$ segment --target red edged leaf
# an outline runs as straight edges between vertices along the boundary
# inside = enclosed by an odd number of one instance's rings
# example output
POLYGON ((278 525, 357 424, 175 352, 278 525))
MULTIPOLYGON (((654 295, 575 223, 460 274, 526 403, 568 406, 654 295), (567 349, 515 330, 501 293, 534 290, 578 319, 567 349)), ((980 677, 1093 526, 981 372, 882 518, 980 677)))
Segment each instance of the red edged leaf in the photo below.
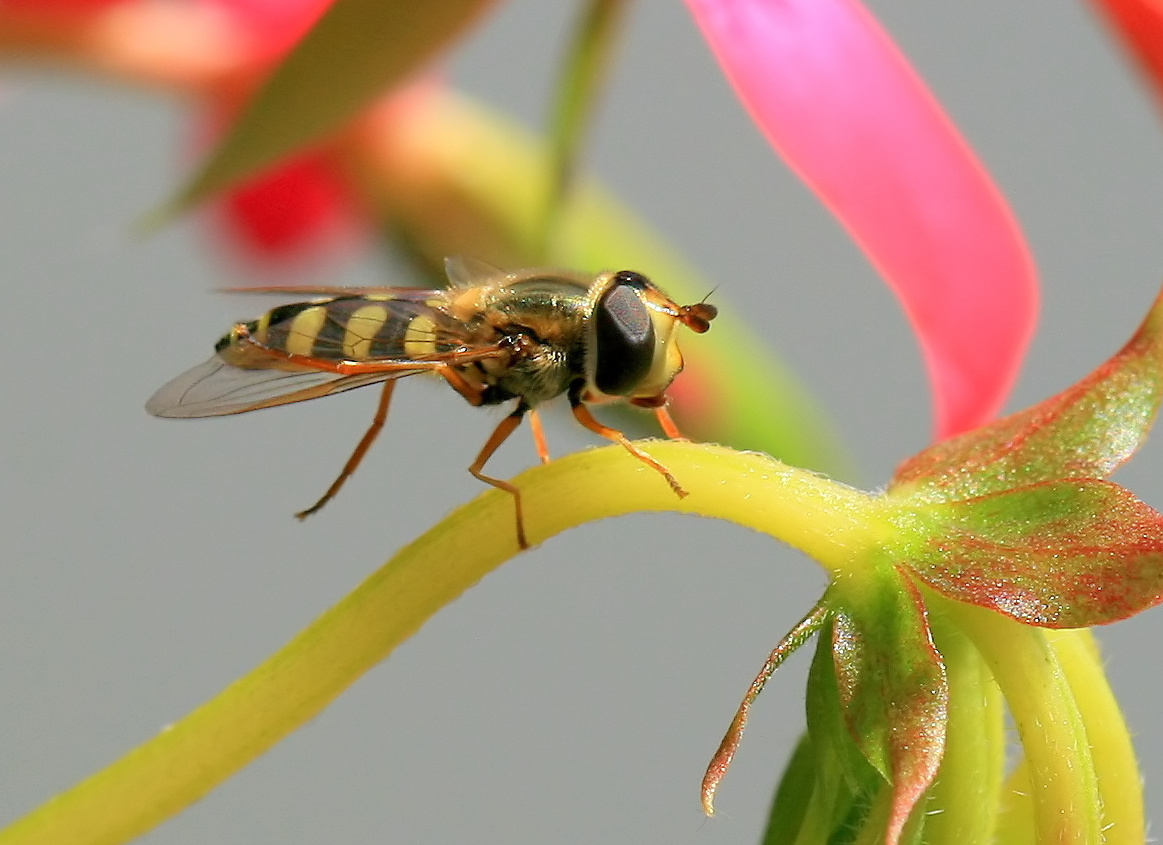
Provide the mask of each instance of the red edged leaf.
POLYGON ((1125 41, 1138 60, 1152 83, 1157 96, 1163 105, 1163 5, 1157 0, 1093 0, 1094 5, 1103 13, 1116 31, 1125 41))
POLYGON ((1037 482, 1066 478, 1103 478, 1111 473, 1138 449, 1154 421, 1163 390, 1163 295, 1159 296, 1135 336, 1122 350, 1077 384, 1035 406, 954 439, 938 443, 900 465, 889 488, 890 493, 905 493, 930 501, 944 501, 973 498, 1037 482))
POLYGON ((926 548, 911 551, 910 567, 921 580, 949 598, 991 609, 1024 623, 1053 628, 1073 628, 1118 621, 1163 601, 1163 516, 1118 485, 1098 479, 1069 479, 1042 483, 976 499, 930 505, 930 512, 942 519, 926 548))
POLYGON ((1011 387, 1033 329, 1038 290, 1033 265, 1012 214, 981 165, 898 49, 857 0, 687 0, 689 8, 734 88, 769 141, 840 220, 899 297, 921 343, 933 388, 937 435, 941 439, 978 426, 996 413, 1011 387))
POLYGON ((892 798, 885 838, 886 845, 897 843, 910 815, 933 781, 944 751, 948 700, 948 689, 945 668, 932 640, 925 607, 917 587, 904 571, 897 571, 898 577, 879 583, 875 593, 857 607, 848 603, 835 613, 832 636, 832 652, 841 701, 849 730, 865 757, 891 782, 892 798))

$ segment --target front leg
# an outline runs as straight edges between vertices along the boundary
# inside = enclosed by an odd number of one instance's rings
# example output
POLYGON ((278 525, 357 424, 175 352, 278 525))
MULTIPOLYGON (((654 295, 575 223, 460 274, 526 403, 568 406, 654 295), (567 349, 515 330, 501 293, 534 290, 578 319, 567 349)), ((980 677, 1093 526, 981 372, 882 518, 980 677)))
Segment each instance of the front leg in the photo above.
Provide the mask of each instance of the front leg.
POLYGON ((653 410, 663 431, 669 439, 684 440, 688 439, 681 433, 669 412, 668 407, 669 399, 663 394, 653 397, 641 397, 630 399, 630 403, 638 407, 648 408, 653 410))
POLYGON ((605 438, 620 444, 637 458, 660 473, 678 497, 683 498, 689 493, 682 488, 669 470, 661 463, 639 448, 620 431, 602 424, 594 418, 582 400, 580 386, 570 390, 571 409, 575 417, 584 427, 605 438))

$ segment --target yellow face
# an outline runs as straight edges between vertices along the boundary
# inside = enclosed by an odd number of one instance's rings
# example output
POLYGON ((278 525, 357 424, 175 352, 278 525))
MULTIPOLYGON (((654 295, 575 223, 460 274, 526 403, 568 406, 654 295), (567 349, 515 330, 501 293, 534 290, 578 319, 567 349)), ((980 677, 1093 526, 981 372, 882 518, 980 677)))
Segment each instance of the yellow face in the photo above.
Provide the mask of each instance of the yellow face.
POLYGON ((601 275, 591 289, 589 323, 586 336, 586 372, 588 401, 610 401, 617 398, 636 400, 664 399, 664 393, 683 366, 683 359, 677 344, 676 327, 682 323, 697 332, 705 332, 717 311, 703 302, 692 306, 679 306, 643 276, 632 271, 601 275))
POLYGON ((655 339, 654 351, 650 370, 639 385, 630 396, 636 398, 648 398, 661 395, 670 385, 683 368, 684 361, 678 345, 676 328, 679 324, 677 317, 672 312, 654 307, 647 299, 650 319, 654 327, 655 339))

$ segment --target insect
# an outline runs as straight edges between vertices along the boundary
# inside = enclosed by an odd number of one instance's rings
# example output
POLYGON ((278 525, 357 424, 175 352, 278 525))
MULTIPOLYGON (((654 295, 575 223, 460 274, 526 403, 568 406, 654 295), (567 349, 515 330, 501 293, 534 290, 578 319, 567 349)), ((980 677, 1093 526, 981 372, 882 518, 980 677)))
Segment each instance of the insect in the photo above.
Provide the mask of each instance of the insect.
POLYGON ((662 475, 678 496, 686 495, 670 472, 618 431, 595 420, 587 405, 619 400, 655 411, 664 433, 673 438, 682 437, 666 409, 666 390, 684 365, 675 337, 680 323, 698 334, 707 331, 718 310, 706 302, 679 307, 644 276, 634 271, 605 272, 593 277, 536 269, 508 273, 473 259, 451 258, 444 263, 451 287, 439 291, 402 288, 271 288, 259 289, 327 297, 279 306, 253 321, 238 323, 216 343, 214 356, 164 385, 145 405, 148 412, 160 417, 189 418, 228 415, 317 398, 376 383, 384 384, 374 419, 336 479, 315 504, 295 515, 302 519, 323 507, 352 475, 384 425, 396 379, 426 373, 441 377, 474 407, 516 401, 512 411, 496 427, 468 469, 474 477, 514 496, 518 545, 527 549, 520 490, 512 483, 483 474, 486 462, 528 414, 539 458, 548 463, 548 451, 536 409, 543 402, 566 393, 576 419, 588 429, 619 444, 662 475))

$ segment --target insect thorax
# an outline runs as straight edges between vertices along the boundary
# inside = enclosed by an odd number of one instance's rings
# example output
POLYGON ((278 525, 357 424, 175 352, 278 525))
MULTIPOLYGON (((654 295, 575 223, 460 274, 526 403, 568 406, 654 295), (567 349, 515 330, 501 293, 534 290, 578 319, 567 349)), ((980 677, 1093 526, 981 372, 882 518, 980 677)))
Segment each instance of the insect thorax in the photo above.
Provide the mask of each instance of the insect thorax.
POLYGON ((485 386, 484 404, 493 404, 520 397, 532 406, 564 394, 575 380, 584 377, 584 331, 586 307, 586 288, 569 280, 548 277, 527 279, 496 291, 484 311, 484 316, 498 340, 504 338, 512 347, 512 356, 506 361, 481 362, 482 382, 485 386))

